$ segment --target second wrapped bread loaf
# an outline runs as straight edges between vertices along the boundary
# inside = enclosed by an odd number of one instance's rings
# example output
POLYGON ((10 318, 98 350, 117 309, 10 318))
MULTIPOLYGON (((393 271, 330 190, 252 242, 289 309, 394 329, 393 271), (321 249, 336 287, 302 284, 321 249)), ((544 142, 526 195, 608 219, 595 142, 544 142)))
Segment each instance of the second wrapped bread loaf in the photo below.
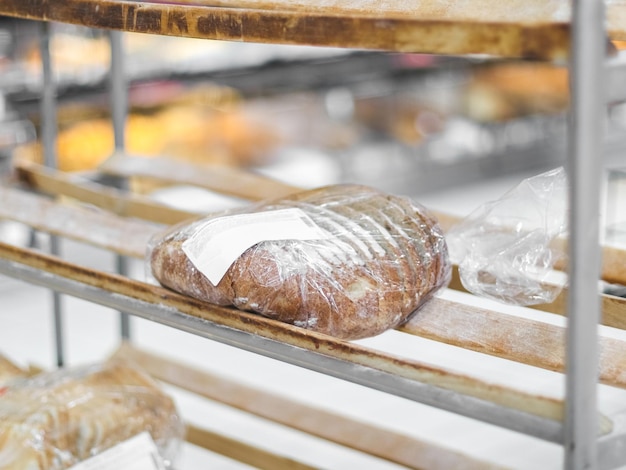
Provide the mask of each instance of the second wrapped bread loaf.
POLYGON ((154 277, 163 285, 184 294, 219 305, 230 305, 298 326, 345 339, 356 339, 372 336, 405 322, 424 302, 450 280, 450 266, 445 240, 435 219, 421 206, 404 197, 393 196, 361 185, 336 185, 302 192, 280 199, 175 226, 152 242, 148 260, 154 277), (252 246, 248 246, 219 272, 215 271, 240 238, 251 240, 252 246))

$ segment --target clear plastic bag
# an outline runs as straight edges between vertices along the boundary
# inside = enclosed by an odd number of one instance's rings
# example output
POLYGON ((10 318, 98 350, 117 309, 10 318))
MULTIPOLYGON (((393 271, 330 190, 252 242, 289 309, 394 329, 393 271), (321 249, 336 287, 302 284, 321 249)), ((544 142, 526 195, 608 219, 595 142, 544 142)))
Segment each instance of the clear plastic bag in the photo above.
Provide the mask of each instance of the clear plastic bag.
POLYGON ((57 470, 66 469, 115 445, 141 433, 148 432, 156 444, 162 462, 166 467, 170 466, 184 437, 184 427, 171 398, 162 392, 151 379, 130 365, 118 360, 113 360, 102 364, 43 373, 13 383, 0 398, 0 468, 7 470, 57 470))
POLYGON ((183 294, 218 305, 229 305, 301 327, 344 339, 357 339, 379 334, 404 322, 426 301, 449 282, 451 269, 444 236, 436 221, 425 208, 406 197, 393 196, 365 186, 355 185, 335 185, 296 193, 287 197, 205 217, 176 226, 152 240, 147 257, 147 267, 160 283, 183 294))
POLYGON ((527 179, 497 200, 481 206, 447 233, 447 239, 452 261, 458 265, 461 282, 467 290, 477 295, 516 305, 530 305, 552 302, 562 289, 562 283, 552 282, 554 263, 567 257, 562 244, 554 242, 567 234, 567 182, 564 168, 558 168, 527 179))

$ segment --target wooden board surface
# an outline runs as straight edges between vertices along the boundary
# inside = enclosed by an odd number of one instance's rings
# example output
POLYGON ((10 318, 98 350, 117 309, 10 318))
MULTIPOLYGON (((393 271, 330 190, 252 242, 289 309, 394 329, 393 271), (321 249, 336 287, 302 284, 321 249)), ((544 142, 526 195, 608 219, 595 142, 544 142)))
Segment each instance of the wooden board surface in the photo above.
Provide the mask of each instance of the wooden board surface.
POLYGON ((198 164, 187 163, 178 159, 159 157, 145 158, 121 154, 115 154, 100 165, 99 171, 108 174, 125 177, 142 177, 157 180, 164 183, 193 185, 212 190, 221 194, 253 201, 285 196, 303 189, 240 168, 222 165, 198 164))
POLYGON ((80 205, 67 203, 63 204, 49 198, 40 196, 17 189, 0 186, 0 219, 8 219, 25 224, 37 230, 68 238, 112 251, 124 256, 143 257, 150 239, 153 235, 164 229, 163 225, 148 222, 141 220, 121 217, 93 206, 80 205))
MULTIPOLYGON (((471 350, 562 373, 565 369, 565 328, 556 325, 517 316, 504 314, 494 310, 475 307, 456 302, 435 298, 423 306, 417 315, 399 329, 405 332, 471 350)), ((600 362, 599 379, 602 383, 626 389, 626 342, 612 338, 600 337, 600 362)), ((626 300, 621 305, 622 312, 626 311, 626 300)))
MULTIPOLYGON (((570 3, 566 0, 511 0, 504 2, 493 0, 474 0, 466 2, 455 2, 448 0, 431 0, 416 2, 405 0, 300 1, 278 0, 179 0, 175 1, 85 0, 0 0, 0 14, 40 20, 49 20, 101 28, 167 35, 223 40, 324 46, 456 55, 473 54, 558 60, 567 57, 569 44, 570 3)), ((607 4, 607 32, 611 40, 626 40, 626 0, 609 0, 607 4)))
POLYGON ((317 468, 284 456, 275 454, 252 445, 243 442, 216 432, 207 430, 193 425, 187 425, 185 436, 185 440, 190 443, 258 469, 263 470, 316 470, 317 468))
POLYGON ((61 195, 81 201, 111 212, 118 215, 128 217, 135 217, 162 224, 173 224, 189 218, 192 216, 189 212, 170 207, 159 203, 151 199, 95 183, 78 175, 57 171, 38 164, 22 162, 15 167, 15 178, 32 188, 53 195, 61 195))
MULTIPOLYGON (((0 13, 17 17, 64 22, 102 28, 159 34, 225 40, 325 46, 443 54, 488 54, 498 56, 549 59, 563 59, 568 52, 570 7, 568 0, 512 0, 505 2, 494 0, 475 0, 468 2, 454 2, 447 0, 432 0, 416 2, 405 0, 300 1, 276 0, 271 1, 255 0, 179 0, 175 2, 107 0, 0 0, 0 13)), ((609 30, 612 39, 626 39, 626 25, 623 21, 626 3, 622 0, 608 2, 609 30)))

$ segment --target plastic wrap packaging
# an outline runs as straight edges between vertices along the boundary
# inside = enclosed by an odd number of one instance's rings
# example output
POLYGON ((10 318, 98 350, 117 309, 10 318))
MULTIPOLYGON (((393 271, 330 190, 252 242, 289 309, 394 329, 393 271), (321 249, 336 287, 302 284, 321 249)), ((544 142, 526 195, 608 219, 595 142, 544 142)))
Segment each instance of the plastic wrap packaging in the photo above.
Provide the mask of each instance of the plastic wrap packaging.
POLYGON ((356 339, 375 335, 403 323, 428 299, 450 280, 450 266, 445 239, 436 221, 425 208, 407 198, 390 195, 368 187, 356 185, 335 185, 296 193, 287 197, 198 219, 172 228, 151 241, 147 261, 155 278, 163 285, 179 292, 211 303, 259 313, 270 318, 344 339, 356 339))
POLYGON ((66 369, 37 375, 12 384, 0 398, 0 467, 4 470, 57 470, 66 469, 86 459, 144 432, 148 432, 156 445, 164 467, 169 467, 183 438, 184 427, 171 398, 164 394, 151 379, 128 364, 116 360, 102 364, 74 369, 66 369))
POLYGON ((564 168, 559 168, 527 179, 499 199, 481 206, 447 233, 447 238, 452 261, 458 265, 461 282, 468 291, 481 296, 516 305, 529 305, 552 302, 562 289, 562 282, 553 282, 555 262, 567 257, 562 244, 555 241, 567 235, 567 183, 564 168))

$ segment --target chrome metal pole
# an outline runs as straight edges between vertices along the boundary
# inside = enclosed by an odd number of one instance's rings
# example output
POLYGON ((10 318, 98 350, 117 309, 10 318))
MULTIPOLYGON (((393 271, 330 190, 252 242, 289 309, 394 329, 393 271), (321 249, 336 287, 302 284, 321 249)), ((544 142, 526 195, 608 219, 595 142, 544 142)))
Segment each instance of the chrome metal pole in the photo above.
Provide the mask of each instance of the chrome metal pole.
MULTIPOLYGON (((56 89, 52 72, 50 49, 51 28, 49 22, 40 22, 40 52, 42 64, 42 73, 43 83, 41 101, 41 140, 43 145, 44 163, 47 167, 57 168, 56 145, 57 122, 56 111, 56 89)), ((56 358, 57 366, 62 367, 64 363, 64 348, 63 317, 61 296, 57 291, 52 291, 52 305, 53 309, 56 358)), ((59 238, 50 234, 50 253, 57 256, 60 251, 59 238)))
POLYGON ((124 62, 123 39, 121 31, 109 31, 111 55, 110 75, 111 107, 115 146, 115 151, 124 151, 125 147, 125 124, 127 116, 128 103, 127 94, 127 86, 125 74, 124 62))
MULTIPOLYGON (((122 32, 118 31, 110 31, 109 34, 111 54, 110 79, 111 110, 114 134, 115 153, 123 153, 125 149, 125 126, 128 108, 127 87, 124 65, 124 54, 122 40, 122 32)), ((123 339, 130 339, 131 334, 130 317, 126 312, 120 312, 120 334, 123 339)), ((116 267, 116 271, 120 274, 127 276, 129 272, 129 265, 128 258, 117 254, 115 259, 116 267)), ((125 182, 120 185, 126 186, 125 182)))
POLYGON ((597 382, 598 374, 598 325, 600 318, 599 282, 600 274, 599 224, 603 137, 605 115, 604 84, 604 72, 606 39, 604 31, 604 6, 602 0, 575 0, 572 5, 572 33, 570 73, 571 99, 570 119, 568 132, 569 140, 567 171, 569 179, 569 278, 566 380, 566 398, 564 444, 564 464, 566 469, 595 469, 598 464, 597 440, 598 434, 597 382))

